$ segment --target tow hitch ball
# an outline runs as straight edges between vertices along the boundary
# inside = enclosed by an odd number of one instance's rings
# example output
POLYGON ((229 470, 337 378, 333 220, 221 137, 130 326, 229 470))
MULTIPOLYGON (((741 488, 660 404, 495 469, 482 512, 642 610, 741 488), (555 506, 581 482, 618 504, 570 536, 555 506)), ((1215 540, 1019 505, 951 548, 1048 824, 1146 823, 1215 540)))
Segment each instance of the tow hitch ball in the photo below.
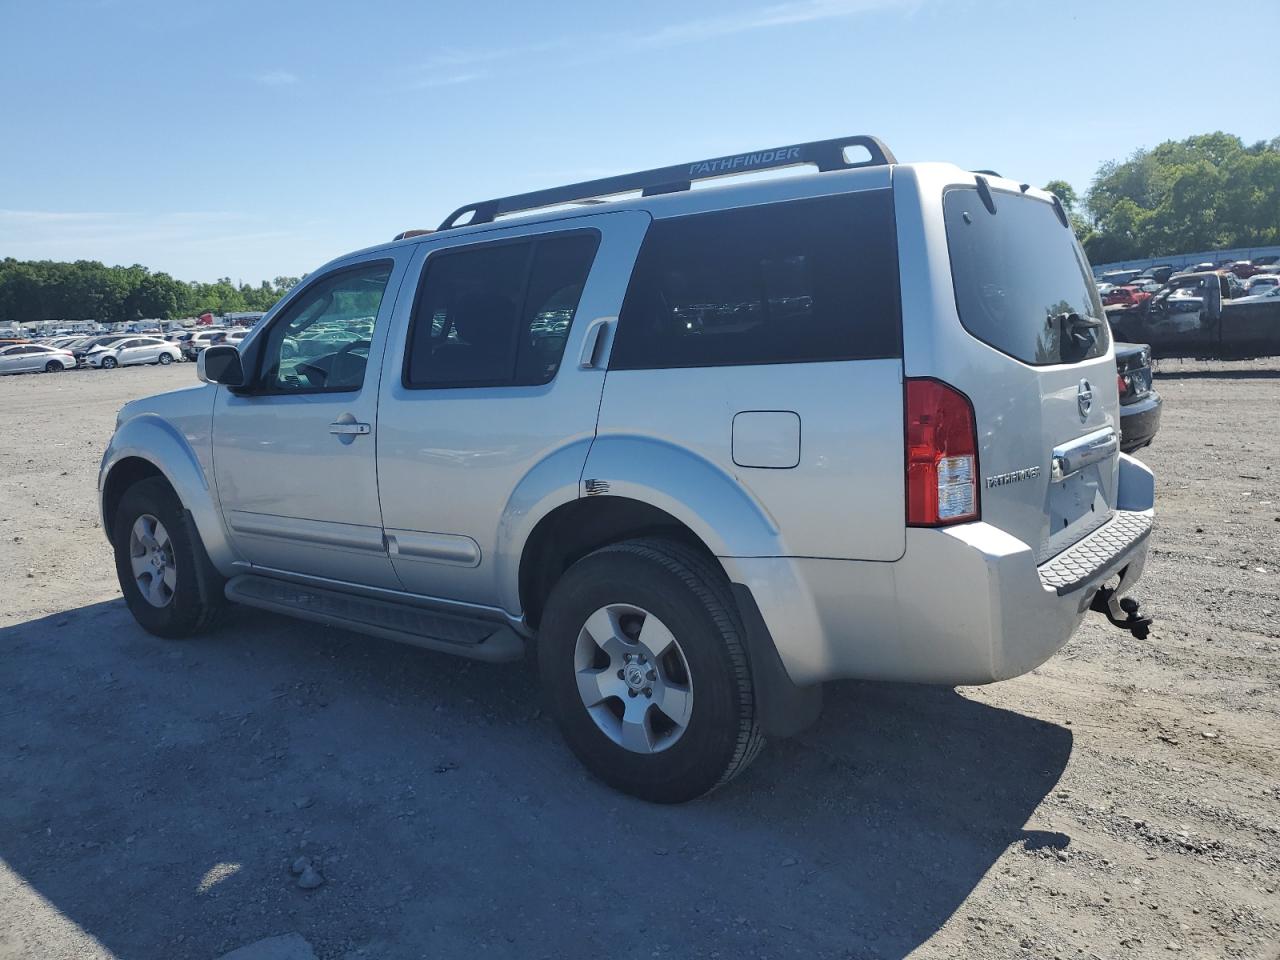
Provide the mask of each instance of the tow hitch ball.
POLYGON ((1140 615, 1138 601, 1130 597, 1117 598, 1113 589, 1101 588, 1093 598, 1090 609, 1104 614, 1112 624, 1121 629, 1130 631, 1135 638, 1142 640, 1148 637, 1152 618, 1140 615))

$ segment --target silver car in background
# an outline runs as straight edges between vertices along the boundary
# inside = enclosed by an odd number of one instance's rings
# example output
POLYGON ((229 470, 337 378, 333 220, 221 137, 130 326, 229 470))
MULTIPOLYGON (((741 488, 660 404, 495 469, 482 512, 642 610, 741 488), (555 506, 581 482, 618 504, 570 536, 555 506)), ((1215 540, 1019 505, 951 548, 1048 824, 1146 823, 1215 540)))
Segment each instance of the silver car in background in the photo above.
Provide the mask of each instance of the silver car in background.
POLYGON ((121 366, 148 364, 166 365, 181 359, 181 351, 177 346, 159 337, 139 336, 122 339, 105 346, 91 350, 85 357, 86 363, 90 366, 103 369, 111 369, 121 366))
POLYGON ((76 361, 70 351, 42 344, 14 344, 12 345, 0 345, 0 375, 30 372, 59 372, 76 367, 76 361))

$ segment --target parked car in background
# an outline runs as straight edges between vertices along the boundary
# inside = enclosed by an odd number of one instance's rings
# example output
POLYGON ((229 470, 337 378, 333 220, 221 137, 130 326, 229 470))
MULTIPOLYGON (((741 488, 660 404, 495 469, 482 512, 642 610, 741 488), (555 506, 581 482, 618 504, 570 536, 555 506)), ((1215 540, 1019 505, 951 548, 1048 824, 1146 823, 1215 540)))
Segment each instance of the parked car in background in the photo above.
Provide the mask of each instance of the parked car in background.
POLYGON ((1121 449, 1127 454, 1151 444, 1158 430, 1163 400, 1152 386, 1151 348, 1147 345, 1117 342, 1115 348, 1117 371, 1117 383, 1121 407, 1121 449))
POLYGON ((1264 294, 1268 287, 1280 286, 1280 274, 1270 273, 1257 273, 1246 284, 1246 296, 1255 296, 1264 294))
POLYGON ((1114 287, 1103 296, 1103 303, 1105 307, 1119 306, 1132 307, 1138 307, 1151 298, 1152 292, 1141 290, 1131 285, 1114 287))
POLYGON ((131 337, 116 342, 100 350, 95 350, 88 355, 88 361, 91 366, 106 369, 111 369, 120 366, 144 364, 156 364, 165 365, 181 359, 181 352, 179 348, 158 337, 131 337))
POLYGON ((1258 272, 1258 267, 1248 260, 1238 260, 1228 264, 1225 268, 1243 281, 1248 279, 1258 272))
POLYGON ((111 345, 127 338, 128 334, 114 334, 114 335, 92 336, 76 342, 71 348, 73 354, 76 358, 78 365, 84 365, 89 363, 88 357, 91 352, 100 349, 106 349, 111 345))
POLYGON ((1121 285, 1129 283, 1139 276, 1141 271, 1137 269, 1130 269, 1126 270, 1119 270, 1109 271, 1102 274, 1099 279, 1103 282, 1115 285, 1121 285))
POLYGON ((1165 264, 1167 265, 1157 265, 1146 269, 1139 275, 1138 280, 1147 280, 1159 284, 1164 284, 1175 271, 1174 266, 1165 264))
POLYGON ((220 337, 210 340, 209 345, 211 348, 216 343, 228 343, 237 346, 244 338, 248 337, 248 330, 228 330, 220 337))
POLYGON ((11 374, 40 371, 47 372, 60 372, 76 365, 73 355, 68 351, 45 345, 28 343, 0 347, 0 374, 11 374))
POLYGON ((220 329, 203 329, 194 333, 181 344, 181 356, 189 361, 195 361, 202 350, 214 342, 214 338, 222 336, 226 330, 220 329))
POLYGON ((1262 285, 1255 291, 1251 290, 1247 295, 1235 298, 1231 302, 1235 304, 1242 304, 1266 302, 1273 303, 1280 301, 1280 286, 1274 285, 1262 285))

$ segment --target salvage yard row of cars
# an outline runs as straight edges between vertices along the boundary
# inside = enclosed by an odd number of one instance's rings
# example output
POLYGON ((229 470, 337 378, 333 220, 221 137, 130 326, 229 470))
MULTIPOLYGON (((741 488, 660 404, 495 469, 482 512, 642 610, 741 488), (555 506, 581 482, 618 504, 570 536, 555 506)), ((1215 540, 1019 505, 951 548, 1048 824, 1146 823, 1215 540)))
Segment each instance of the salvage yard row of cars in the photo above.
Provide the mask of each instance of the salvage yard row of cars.
POLYGON ((211 345, 226 343, 237 344, 249 331, 244 329, 217 329, 173 334, 167 337, 126 334, 116 334, 97 336, 67 336, 32 342, 0 341, 0 375, 33 372, 55 373, 80 367, 104 369, 135 365, 165 365, 184 360, 195 361, 203 349, 211 345))

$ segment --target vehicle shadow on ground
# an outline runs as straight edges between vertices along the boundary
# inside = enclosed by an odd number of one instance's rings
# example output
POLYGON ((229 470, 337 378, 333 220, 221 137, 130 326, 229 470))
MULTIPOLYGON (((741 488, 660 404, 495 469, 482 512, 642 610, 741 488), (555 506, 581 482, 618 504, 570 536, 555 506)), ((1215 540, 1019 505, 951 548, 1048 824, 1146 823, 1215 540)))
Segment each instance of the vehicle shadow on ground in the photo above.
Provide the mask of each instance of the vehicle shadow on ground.
MULTIPOLYGON (((814 957, 902 958, 937 932, 1010 844, 1062 846, 1069 838, 1022 828, 1069 761, 1069 730, 966 699, 952 690, 849 682, 829 686, 823 720, 797 740, 774 743, 743 777, 703 801, 677 808, 648 805, 612 792, 584 774, 540 712, 536 679, 527 665, 486 666, 243 610, 209 637, 183 642, 158 641, 138 629, 119 600, 0 628, 0 860, 57 911, 120 957, 208 958, 264 937, 297 931, 325 958, 365 956, 611 957, 791 955, 814 957), (299 889, 288 867, 299 855, 311 857, 327 881, 311 892, 299 889)), ((26 910, 38 897, 4 890, 0 868, 0 902, 14 906, 4 924, 32 956, 59 955, 26 910)))

